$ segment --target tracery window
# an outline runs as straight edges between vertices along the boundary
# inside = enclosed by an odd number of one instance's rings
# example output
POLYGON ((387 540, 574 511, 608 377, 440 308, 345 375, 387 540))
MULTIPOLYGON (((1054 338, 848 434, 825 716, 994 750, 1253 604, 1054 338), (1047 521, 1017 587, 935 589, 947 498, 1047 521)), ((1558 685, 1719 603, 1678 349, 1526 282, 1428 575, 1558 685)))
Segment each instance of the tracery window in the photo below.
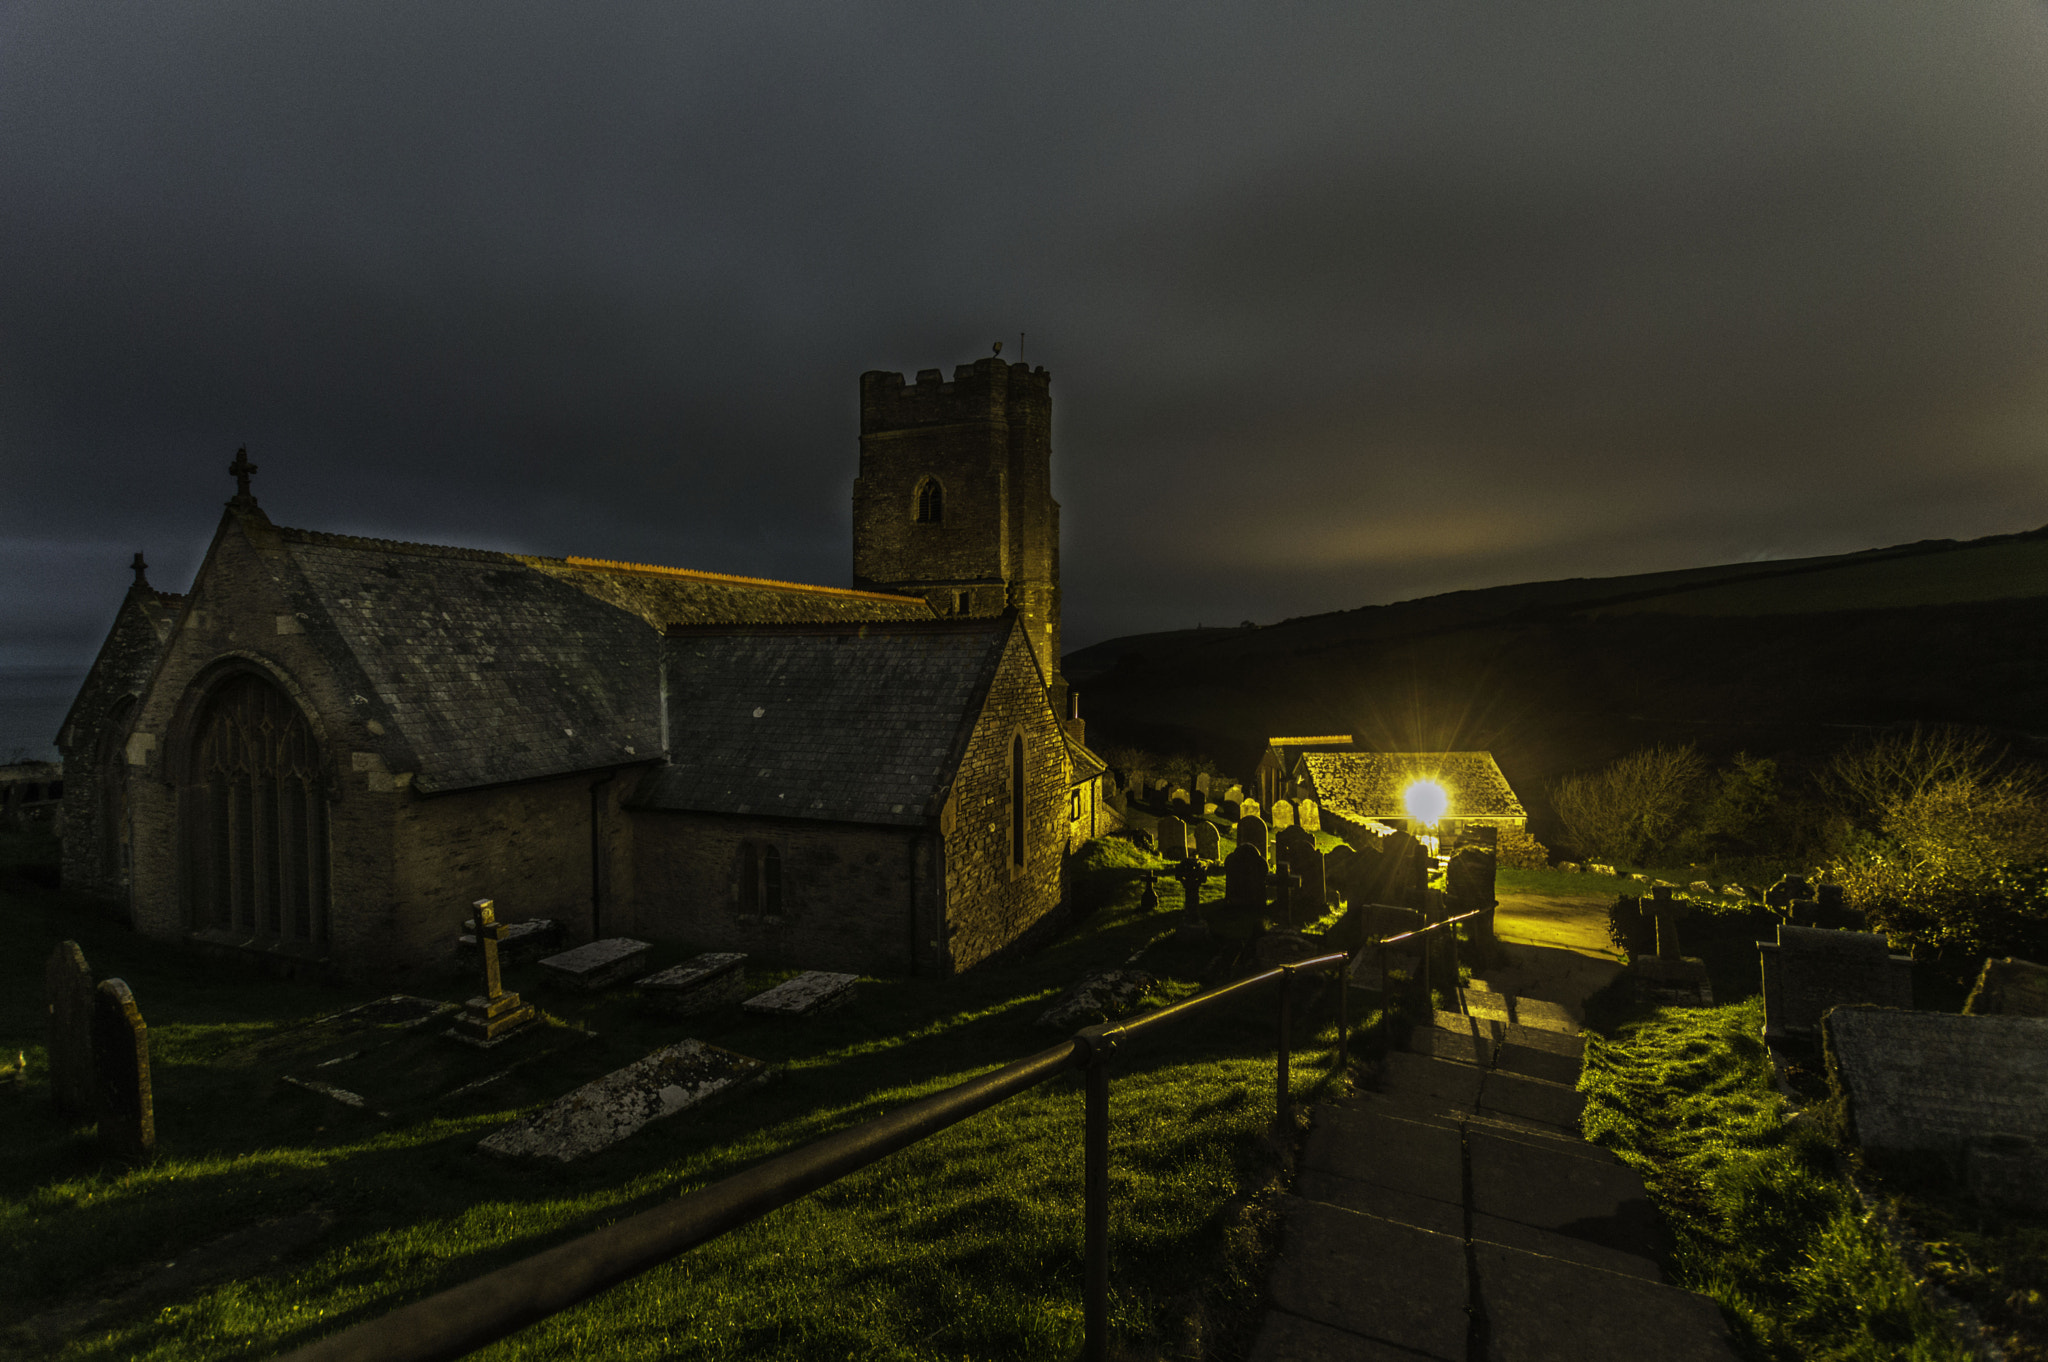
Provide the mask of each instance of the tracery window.
POLYGON ((191 750, 190 779, 181 792, 181 845, 186 857, 188 909, 193 926, 322 945, 328 938, 329 882, 328 806, 321 782, 318 746, 309 723, 295 702, 274 684, 246 672, 221 683, 202 708, 191 750))
POLYGON ((918 523, 939 523, 943 517, 943 488, 936 478, 928 476, 921 481, 917 490, 917 501, 915 518, 918 523))

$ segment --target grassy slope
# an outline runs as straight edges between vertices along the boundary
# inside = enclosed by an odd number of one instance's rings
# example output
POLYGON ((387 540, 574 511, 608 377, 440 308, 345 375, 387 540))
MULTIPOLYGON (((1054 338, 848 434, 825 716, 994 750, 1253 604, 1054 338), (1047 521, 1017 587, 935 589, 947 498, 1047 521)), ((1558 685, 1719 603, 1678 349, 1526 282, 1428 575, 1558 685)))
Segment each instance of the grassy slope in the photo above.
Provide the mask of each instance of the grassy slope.
MULTIPOLYGON (((386 1123, 270 1081, 233 1057, 298 1023, 368 997, 366 993, 268 981, 166 952, 83 916, 56 895, 18 888, 0 895, 0 1046, 29 1050, 32 1080, 0 1092, 0 1282, 0 1328, 97 1294, 122 1273, 170 1261, 226 1232, 316 1206, 335 1220, 321 1240, 262 1275, 222 1283, 101 1324, 61 1348, 65 1358, 256 1357, 416 1298, 1054 1042, 1031 1021, 1063 985, 1154 940, 1166 923, 1134 908, 1136 857, 1096 848, 1089 879, 1108 902, 1069 937, 1030 959, 945 981, 866 981, 858 1004, 820 1020, 774 1024, 730 1014, 685 1025, 645 1016, 623 997, 567 1000, 541 992, 528 964, 508 981, 599 1038, 565 1053, 524 1090, 484 1089, 491 1100, 386 1123), (41 961, 62 936, 79 938, 97 974, 126 977, 149 1021, 158 1095, 159 1162, 133 1174, 98 1166, 85 1131, 57 1119, 46 1102, 39 999, 41 961), (645 1129, 613 1150, 566 1169, 518 1170, 479 1156, 474 1143, 515 1112, 507 1096, 531 1104, 688 1033, 782 1065, 779 1081, 717 1107, 645 1129)), ((1079 1345, 1081 1119, 1079 1082, 1060 1078, 491 1350, 488 1356, 1041 1358, 1073 1352, 1079 1345)), ((1182 1336, 1250 1299, 1259 1245, 1229 1204, 1272 1176, 1269 1001, 1120 1056, 1113 1094, 1113 1317, 1125 1337, 1182 1336)), ((1168 943, 1146 957, 1164 999, 1196 991, 1213 954, 1168 943)), ((1304 1045, 1301 1084, 1318 1057, 1304 1045)))
POLYGON ((1786 1125, 1760 1034, 1761 1001, 1753 1000, 1713 1009, 1669 1008, 1606 1020, 1589 1042, 1581 1086, 1589 1098, 1584 1121, 1588 1138, 1611 1149, 1639 1170, 1675 1233, 1675 1277, 1680 1284, 1716 1297, 1737 1321, 1746 1352, 1776 1362, 1817 1359, 1827 1362, 1960 1362, 1967 1357, 1916 1290, 1912 1276, 1871 1226, 1837 1169, 1835 1151, 1810 1125, 1786 1125))

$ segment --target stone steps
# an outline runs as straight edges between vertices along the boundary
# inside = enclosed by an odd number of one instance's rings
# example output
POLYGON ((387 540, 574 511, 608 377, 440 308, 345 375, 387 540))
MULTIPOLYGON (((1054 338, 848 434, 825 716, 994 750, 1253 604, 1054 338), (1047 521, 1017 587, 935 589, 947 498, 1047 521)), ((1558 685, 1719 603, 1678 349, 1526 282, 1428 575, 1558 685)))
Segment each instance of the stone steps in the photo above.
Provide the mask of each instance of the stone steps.
POLYGON ((1269 1282, 1269 1310, 1250 1354, 1254 1362, 1379 1362, 1433 1358, 1441 1362, 1641 1362, 1730 1362, 1736 1355, 1716 1303, 1663 1281, 1663 1232, 1638 1175, 1610 1153, 1578 1137, 1583 1101, 1575 1086, 1584 1046, 1563 1008, 1495 993, 1484 1010, 1440 1015, 1412 1035, 1409 1051, 1388 1054, 1376 1088, 1317 1106, 1293 1194, 1281 1199, 1282 1242, 1269 1282))

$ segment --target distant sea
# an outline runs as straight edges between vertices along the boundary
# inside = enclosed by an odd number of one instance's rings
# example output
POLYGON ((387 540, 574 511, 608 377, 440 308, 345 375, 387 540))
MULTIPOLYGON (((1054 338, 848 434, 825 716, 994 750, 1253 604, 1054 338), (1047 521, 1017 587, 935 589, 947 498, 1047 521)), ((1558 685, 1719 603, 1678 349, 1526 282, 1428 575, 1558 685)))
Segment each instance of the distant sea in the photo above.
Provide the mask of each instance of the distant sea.
POLYGON ((56 760, 59 754, 55 745, 55 736, 84 677, 84 669, 23 666, 0 666, 0 762, 27 760, 56 760))

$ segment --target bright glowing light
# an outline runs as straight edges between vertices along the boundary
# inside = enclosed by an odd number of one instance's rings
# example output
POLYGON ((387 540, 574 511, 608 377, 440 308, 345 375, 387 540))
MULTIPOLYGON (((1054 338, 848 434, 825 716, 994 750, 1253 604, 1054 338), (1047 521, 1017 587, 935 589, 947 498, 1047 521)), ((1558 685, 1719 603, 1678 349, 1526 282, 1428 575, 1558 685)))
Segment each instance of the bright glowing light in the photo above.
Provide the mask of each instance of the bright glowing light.
POLYGON ((1403 794, 1404 805, 1410 817, 1427 826, 1435 826, 1444 816, 1448 807, 1448 795, 1441 785, 1431 780, 1418 780, 1408 785, 1403 794))

